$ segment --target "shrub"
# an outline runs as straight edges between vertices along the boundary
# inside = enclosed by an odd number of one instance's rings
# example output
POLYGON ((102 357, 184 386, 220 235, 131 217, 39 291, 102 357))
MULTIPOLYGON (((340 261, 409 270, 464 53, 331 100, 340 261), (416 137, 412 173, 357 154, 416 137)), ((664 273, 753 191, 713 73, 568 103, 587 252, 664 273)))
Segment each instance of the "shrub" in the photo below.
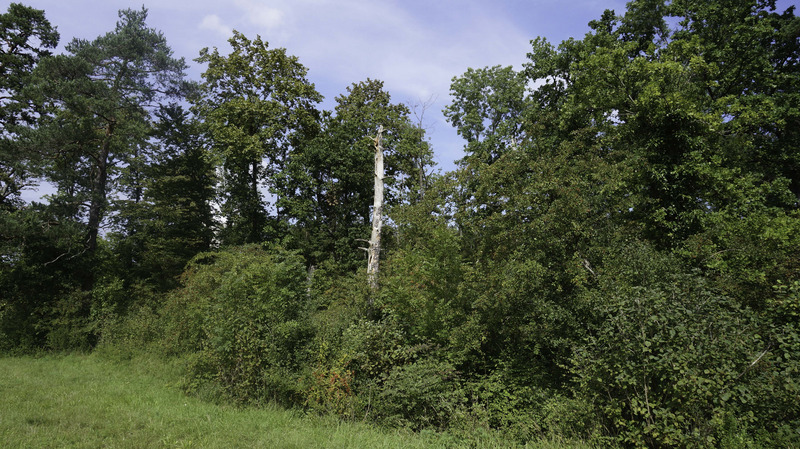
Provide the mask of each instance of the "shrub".
POLYGON ((393 315, 386 315, 379 321, 361 319, 344 330, 334 347, 323 340, 318 350, 317 363, 310 376, 307 404, 318 410, 335 412, 347 417, 361 416, 387 423, 417 429, 430 426, 443 428, 451 417, 456 405, 462 401, 456 373, 452 365, 443 361, 435 361, 437 357, 443 359, 442 354, 435 352, 433 345, 421 343, 412 344, 406 332, 393 315))
POLYGON ((47 349, 59 351, 76 350, 84 351, 90 349, 96 342, 96 327, 89 317, 93 304, 91 292, 75 290, 41 308, 41 317, 36 327, 46 335, 46 345, 47 349))
POLYGON ((505 369, 497 369, 489 373, 470 380, 465 385, 472 404, 471 412, 488 427, 500 429, 508 436, 517 441, 525 441, 530 439, 533 435, 541 432, 541 419, 540 412, 544 397, 543 392, 536 387, 528 385, 524 386, 518 385, 514 378, 505 369))
POLYGON ((397 321, 393 317, 389 316, 380 321, 361 320, 347 328, 342 335, 341 352, 345 356, 349 367, 354 371, 354 375, 359 387, 376 382, 382 383, 388 373, 396 366, 403 365, 412 361, 419 353, 428 348, 420 346, 407 347, 407 336, 397 321))
POLYGON ((411 363, 394 367, 388 374, 376 399, 374 412, 380 420, 391 425, 406 427, 416 430, 428 427, 443 429, 449 426, 451 421, 464 412, 466 400, 464 392, 460 385, 458 373, 451 364, 433 357, 426 357, 411 363))
POLYGON ((126 314, 105 325, 102 334, 100 342, 95 350, 100 352, 104 355, 123 360, 128 360, 145 352, 154 351, 155 355, 162 355, 160 343, 163 336, 163 322, 151 305, 147 304, 140 304, 130 308, 126 314))
POLYGON ((173 295, 163 312, 170 315, 166 320, 167 339, 175 343, 175 352, 199 351, 190 368, 195 380, 186 384, 190 386, 203 385, 208 379, 218 383, 227 396, 239 402, 252 402, 269 399, 285 403, 297 403, 301 395, 299 389, 299 357, 311 335, 305 315, 306 275, 303 259, 296 254, 279 249, 267 251, 254 244, 198 255, 190 264, 184 276, 184 287, 173 295))
POLYGON ((325 414, 334 414, 344 418, 353 418, 360 408, 353 389, 353 370, 348 368, 348 361, 346 355, 332 361, 328 361, 330 350, 328 346, 324 341, 317 352, 318 360, 316 365, 312 370, 306 386, 306 400, 305 405, 312 410, 325 414))
POLYGON ((757 418, 748 411, 757 398, 753 396, 751 381, 761 366, 763 352, 768 345, 759 334, 759 323, 756 315, 728 298, 717 294, 698 275, 681 273, 674 261, 644 246, 632 246, 619 255, 623 257, 605 273, 601 290, 595 298, 600 324, 585 346, 575 352, 572 371, 577 377, 578 395, 595 406, 608 435, 624 445, 658 447, 715 447, 725 432, 726 419, 736 415, 746 428, 757 418))

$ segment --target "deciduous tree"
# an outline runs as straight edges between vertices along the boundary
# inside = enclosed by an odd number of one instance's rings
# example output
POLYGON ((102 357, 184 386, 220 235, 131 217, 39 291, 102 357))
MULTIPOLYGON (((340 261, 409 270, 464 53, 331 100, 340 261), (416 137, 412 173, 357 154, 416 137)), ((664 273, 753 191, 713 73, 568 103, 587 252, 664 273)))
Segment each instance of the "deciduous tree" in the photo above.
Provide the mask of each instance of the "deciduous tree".
POLYGON ((385 199, 387 207, 411 199, 418 190, 419 171, 429 169, 432 159, 431 150, 424 138, 424 132, 410 122, 409 111, 405 105, 392 102, 390 94, 383 89, 383 82, 369 79, 348 87, 347 94, 336 97, 337 105, 333 113, 325 117, 322 130, 317 137, 299 150, 292 153, 287 166, 279 178, 279 189, 283 192, 279 205, 295 222, 294 237, 311 265, 329 258, 336 261, 343 270, 351 270, 362 265, 363 255, 358 248, 363 245, 358 241, 369 238, 371 222, 370 207, 373 203, 374 179, 375 138, 381 126, 384 130, 381 140, 385 153, 386 183, 385 199))
POLYGON ((280 223, 283 211, 280 203, 272 216, 267 209, 264 188, 277 195, 279 203, 284 192, 276 188, 276 177, 286 166, 290 152, 314 136, 318 129, 319 113, 315 107, 323 98, 306 78, 307 70, 294 56, 288 55, 285 49, 269 49, 268 44, 259 37, 252 41, 236 31, 229 41, 233 51, 224 56, 216 49, 203 49, 197 61, 208 64, 200 94, 194 104, 194 110, 200 117, 222 169, 221 185, 222 211, 225 224, 220 236, 223 243, 232 244, 261 242, 271 235, 267 227, 275 229, 280 223))

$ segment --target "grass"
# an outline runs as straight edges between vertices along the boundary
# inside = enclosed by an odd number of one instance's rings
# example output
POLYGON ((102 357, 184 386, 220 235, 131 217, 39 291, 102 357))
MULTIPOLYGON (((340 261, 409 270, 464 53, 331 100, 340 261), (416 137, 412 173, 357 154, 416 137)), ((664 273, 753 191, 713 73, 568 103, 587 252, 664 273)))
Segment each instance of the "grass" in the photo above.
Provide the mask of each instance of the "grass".
MULTIPOLYGON (((166 364, 151 361, 119 362, 92 355, 0 358, 0 440, 3 448, 325 448, 434 448, 457 447, 513 447, 493 437, 460 440, 448 434, 416 434, 375 428, 362 423, 344 423, 332 419, 309 417, 278 408, 242 409, 210 403, 186 395, 173 386, 176 376, 166 364)), ((545 441, 529 447, 542 449, 564 447, 561 443, 545 441)))

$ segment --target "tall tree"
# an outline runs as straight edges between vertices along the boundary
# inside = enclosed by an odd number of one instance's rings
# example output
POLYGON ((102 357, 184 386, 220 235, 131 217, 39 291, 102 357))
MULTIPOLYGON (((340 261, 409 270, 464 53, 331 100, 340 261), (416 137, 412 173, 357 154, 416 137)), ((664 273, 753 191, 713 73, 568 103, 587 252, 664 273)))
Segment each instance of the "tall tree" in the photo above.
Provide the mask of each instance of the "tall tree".
POLYGON ((524 78, 515 85, 531 86, 517 115, 508 117, 483 78, 472 71, 454 83, 455 105, 448 111, 470 141, 460 173, 461 195, 454 195, 454 219, 463 237, 462 255, 469 261, 456 303, 467 304, 464 329, 453 334, 465 372, 496 372, 542 386, 564 386, 575 373, 585 377, 579 395, 598 405, 599 420, 621 441, 654 446, 685 446, 699 436, 710 442, 726 431, 712 421, 726 413, 754 412, 760 425, 772 422, 776 413, 749 404, 747 391, 755 387, 796 423, 797 407, 782 401, 784 395, 797 397, 798 388, 779 379, 793 369, 798 331, 787 307, 800 274, 797 255, 800 232, 797 188, 797 138, 800 24, 792 9, 776 14, 774 1, 739 0, 722 2, 636 0, 623 17, 606 10, 583 39, 563 41, 558 47, 537 39, 523 72, 494 80, 524 78), (663 386, 683 383, 687 375, 673 371, 682 364, 707 367, 696 382, 726 387, 679 391, 663 386), (610 359, 586 371, 587 361, 606 353, 643 355, 620 364, 610 359), (726 365, 742 351, 754 351, 747 364, 763 363, 763 377, 744 365, 726 365), (492 145, 503 151, 473 154, 487 142, 502 142, 510 136, 518 136, 517 145, 492 145), (684 357, 685 337, 697 348, 690 363, 684 357), (723 395, 727 399, 710 405, 705 398, 723 395), (618 339, 622 328, 630 329, 632 338, 618 339), (493 126, 495 116, 512 127, 493 126), (673 318, 684 327, 663 326, 673 318), (661 422, 666 413, 677 418, 661 422))
POLYGON ((161 290, 177 287, 177 278, 191 258, 198 253, 210 249, 216 228, 214 217, 215 183, 214 164, 198 122, 179 104, 161 105, 154 115, 155 121, 149 144, 143 156, 145 164, 138 168, 138 182, 131 188, 140 190, 129 194, 127 199, 114 201, 120 205, 115 221, 122 221, 118 226, 119 233, 114 235, 116 253, 122 260, 120 276, 131 281, 142 281, 161 290))
POLYGON ((496 67, 469 70, 461 76, 454 79, 451 88, 453 103, 445 108, 445 116, 467 142, 465 150, 467 155, 462 164, 489 164, 496 160, 507 150, 518 146, 523 135, 522 119, 528 105, 526 98, 526 74, 515 72, 512 67, 496 67))
POLYGON ((45 318, 49 311, 46 305, 69 293, 74 284, 69 266, 70 255, 81 252, 80 229, 72 223, 61 223, 54 209, 38 203, 25 205, 21 197, 21 190, 36 183, 41 154, 38 148, 28 144, 27 138, 37 123, 38 114, 42 112, 38 104, 23 94, 24 87, 30 83, 31 74, 42 59, 48 57, 58 43, 59 35, 41 11, 13 2, 6 13, 0 14, 0 292, 0 350, 15 347, 37 347, 44 343, 48 328, 45 318))
POLYGON ((75 38, 67 47, 68 53, 43 60, 36 69, 29 92, 33 96, 44 100, 51 109, 42 119, 37 140, 50 154, 51 163, 47 170, 47 176, 58 188, 58 194, 53 200, 66 204, 78 218, 86 220, 87 232, 85 246, 89 254, 95 251, 102 222, 108 212, 108 196, 118 189, 116 171, 130 162, 135 150, 144 146, 148 136, 153 108, 166 99, 181 97, 184 84, 184 60, 174 58, 162 33, 146 25, 147 9, 121 10, 115 30, 90 41, 75 38))
POLYGON ((317 132, 319 116, 316 106, 323 98, 306 78, 307 69, 293 56, 287 54, 285 49, 269 49, 268 44, 259 37, 252 41, 237 31, 229 41, 233 52, 223 56, 216 50, 203 49, 197 61, 208 64, 200 94, 194 104, 194 110, 201 119, 222 168, 221 193, 223 197, 222 212, 225 224, 220 234, 223 244, 236 244, 262 241, 269 236, 266 228, 280 222, 281 208, 277 209, 271 218, 268 212, 263 187, 280 196, 282 192, 275 189, 275 176, 284 168, 289 153, 317 132))

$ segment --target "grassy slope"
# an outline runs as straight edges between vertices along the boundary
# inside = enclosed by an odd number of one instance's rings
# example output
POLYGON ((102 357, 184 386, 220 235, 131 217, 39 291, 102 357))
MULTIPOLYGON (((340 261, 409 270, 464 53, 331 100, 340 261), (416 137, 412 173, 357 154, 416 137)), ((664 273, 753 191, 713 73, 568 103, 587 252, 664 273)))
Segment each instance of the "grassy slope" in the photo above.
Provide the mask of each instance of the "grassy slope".
MULTIPOLYGON (((0 358, 0 441, 4 448, 90 448, 98 447, 135 448, 173 447, 222 448, 262 447, 267 448, 417 448, 462 446, 445 435, 418 435, 377 429, 358 423, 340 423, 330 420, 301 417, 288 411, 277 409, 244 410, 212 404, 184 395, 176 388, 169 386, 171 376, 162 365, 129 364, 114 362, 95 356, 69 356, 0 358)), ((495 439, 468 442, 477 447, 501 447, 495 439)), ((560 446, 552 443, 541 443, 541 448, 560 446)))

